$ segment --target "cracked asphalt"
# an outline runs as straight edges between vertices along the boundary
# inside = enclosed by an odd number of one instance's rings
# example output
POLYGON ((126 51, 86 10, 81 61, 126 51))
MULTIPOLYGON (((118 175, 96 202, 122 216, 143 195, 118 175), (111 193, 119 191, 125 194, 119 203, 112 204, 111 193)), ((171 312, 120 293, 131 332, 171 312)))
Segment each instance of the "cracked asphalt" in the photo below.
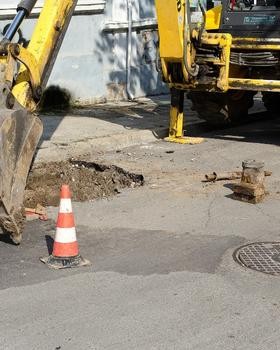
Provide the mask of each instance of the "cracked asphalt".
POLYGON ((231 129, 209 131, 202 124, 197 132, 205 136, 204 144, 191 146, 167 143, 162 141, 105 153, 89 154, 85 159, 117 165, 145 176, 146 184, 141 188, 125 190, 113 198, 83 203, 73 203, 81 254, 93 263, 90 267, 75 270, 51 271, 39 262, 39 257, 48 255, 46 238, 53 235, 58 208, 48 208, 49 221, 45 223, 37 221, 29 222, 26 227, 23 243, 19 246, 9 245, 0 235, 0 299, 0 348, 7 350, 103 349, 184 350, 278 350, 280 341, 279 329, 280 319, 280 278, 248 270, 238 265, 233 259, 232 255, 236 248, 249 242, 260 241, 280 241, 280 159, 279 154, 280 132, 280 119, 258 121, 231 129), (241 162, 246 159, 264 160, 266 169, 272 171, 272 176, 266 179, 266 187, 269 193, 264 202, 257 205, 248 204, 231 199, 230 180, 208 184, 201 181, 205 173, 241 169, 241 162))

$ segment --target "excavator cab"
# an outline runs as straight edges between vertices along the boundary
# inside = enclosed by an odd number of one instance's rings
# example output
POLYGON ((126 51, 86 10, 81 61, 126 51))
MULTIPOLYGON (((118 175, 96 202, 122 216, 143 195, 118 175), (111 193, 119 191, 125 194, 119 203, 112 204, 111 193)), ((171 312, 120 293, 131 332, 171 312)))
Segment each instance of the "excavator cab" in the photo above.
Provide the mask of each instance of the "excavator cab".
POLYGON ((220 30, 224 32, 230 33, 234 36, 238 36, 245 37, 243 36, 264 37, 279 37, 280 31, 279 27, 280 21, 280 0, 230 0, 224 2, 222 14, 220 30))
POLYGON ((38 0, 22 0, 17 7, 17 14, 6 31, 0 43, 0 225, 4 233, 9 233, 16 244, 20 243, 25 219, 25 214, 23 203, 25 187, 30 166, 43 130, 42 124, 39 118, 34 114, 53 65, 77 2, 77 0, 46 0, 27 48, 12 42, 23 21, 31 14, 33 8, 38 0))

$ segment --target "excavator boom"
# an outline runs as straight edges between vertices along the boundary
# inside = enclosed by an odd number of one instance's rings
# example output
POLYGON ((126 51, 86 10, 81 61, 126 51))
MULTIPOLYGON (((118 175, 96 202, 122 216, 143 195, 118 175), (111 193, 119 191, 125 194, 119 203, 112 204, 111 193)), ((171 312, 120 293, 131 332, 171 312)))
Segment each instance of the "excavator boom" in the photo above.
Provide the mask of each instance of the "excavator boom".
POLYGON ((4 233, 9 233, 16 244, 20 243, 25 219, 23 204, 24 194, 29 169, 43 130, 42 124, 39 118, 33 114, 38 104, 54 63, 75 8, 77 0, 46 0, 38 20, 28 47, 26 48, 12 42, 14 36, 22 23, 30 14, 37 0, 22 0, 18 6, 16 15, 0 43, 0 179, 0 225, 4 233))

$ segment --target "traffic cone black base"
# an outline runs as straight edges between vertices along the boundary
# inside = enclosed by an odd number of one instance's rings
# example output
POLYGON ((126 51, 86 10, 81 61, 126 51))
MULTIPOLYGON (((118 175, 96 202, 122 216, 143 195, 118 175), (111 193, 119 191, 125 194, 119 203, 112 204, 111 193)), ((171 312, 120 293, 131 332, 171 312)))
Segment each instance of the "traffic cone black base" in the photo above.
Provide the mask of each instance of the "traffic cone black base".
POLYGON ((80 255, 73 257, 66 257, 64 258, 60 257, 56 257, 52 255, 49 256, 44 258, 40 258, 40 262, 41 261, 46 264, 49 268, 54 269, 58 269, 75 268, 84 266, 88 266, 90 265, 90 261, 83 259, 80 255))

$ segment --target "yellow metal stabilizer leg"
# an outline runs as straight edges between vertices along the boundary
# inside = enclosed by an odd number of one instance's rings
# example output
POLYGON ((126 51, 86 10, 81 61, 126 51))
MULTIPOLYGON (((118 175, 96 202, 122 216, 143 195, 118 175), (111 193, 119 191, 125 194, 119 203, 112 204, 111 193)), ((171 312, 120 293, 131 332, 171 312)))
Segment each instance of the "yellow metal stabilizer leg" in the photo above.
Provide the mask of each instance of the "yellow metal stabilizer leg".
POLYGON ((171 91, 171 101, 170 118, 169 137, 165 138, 166 141, 179 143, 184 144, 201 144, 204 140, 203 138, 191 137, 184 137, 183 126, 184 111, 183 113, 184 105, 184 90, 179 90, 172 88, 171 91))

